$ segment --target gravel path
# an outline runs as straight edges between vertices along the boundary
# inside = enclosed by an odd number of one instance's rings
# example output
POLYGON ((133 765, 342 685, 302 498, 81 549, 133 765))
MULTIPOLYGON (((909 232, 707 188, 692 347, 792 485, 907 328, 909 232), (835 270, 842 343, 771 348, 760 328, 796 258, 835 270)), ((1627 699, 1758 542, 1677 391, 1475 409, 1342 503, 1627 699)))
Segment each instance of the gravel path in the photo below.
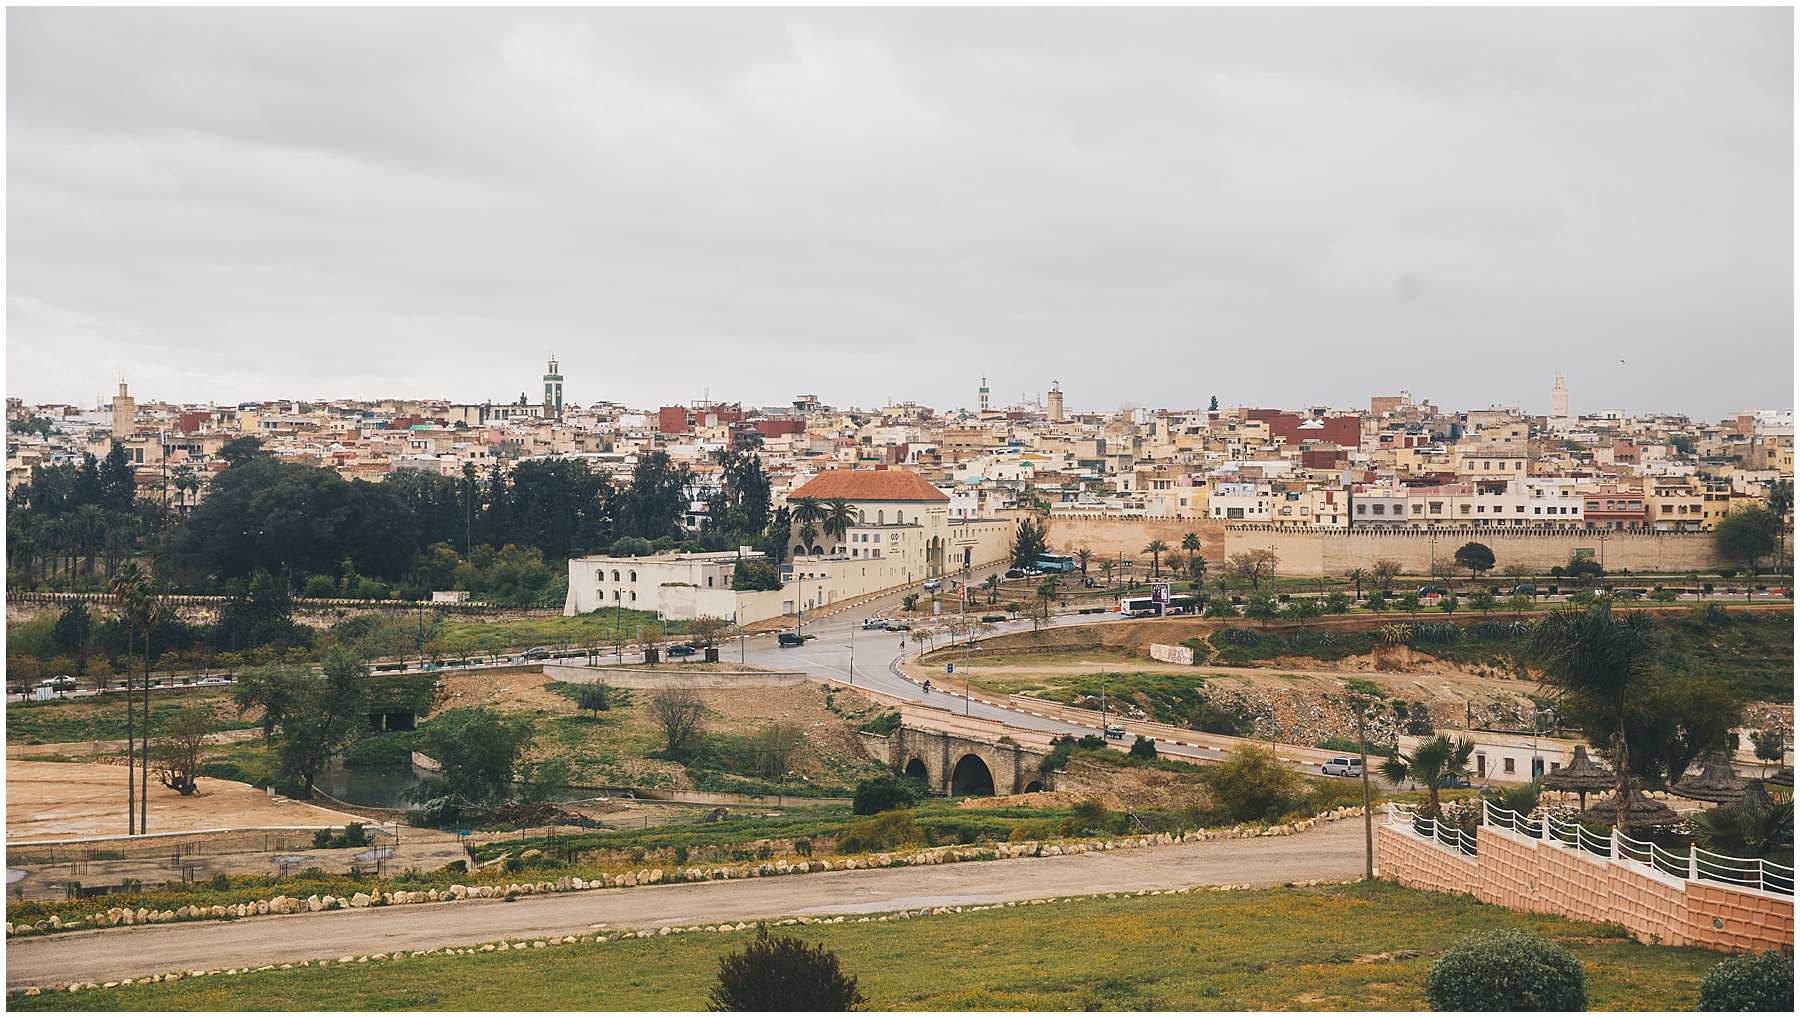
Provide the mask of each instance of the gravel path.
POLYGON ((1287 837, 1205 842, 1062 857, 1020 859, 567 893, 509 901, 489 900, 154 926, 39 936, 6 945, 6 980, 9 988, 119 979, 167 972, 254 966, 292 961, 586 933, 600 925, 619 930, 809 914, 873 913, 928 906, 976 904, 1055 895, 1073 895, 1226 883, 1269 885, 1292 881, 1355 878, 1362 870, 1363 824, 1350 818, 1287 837))

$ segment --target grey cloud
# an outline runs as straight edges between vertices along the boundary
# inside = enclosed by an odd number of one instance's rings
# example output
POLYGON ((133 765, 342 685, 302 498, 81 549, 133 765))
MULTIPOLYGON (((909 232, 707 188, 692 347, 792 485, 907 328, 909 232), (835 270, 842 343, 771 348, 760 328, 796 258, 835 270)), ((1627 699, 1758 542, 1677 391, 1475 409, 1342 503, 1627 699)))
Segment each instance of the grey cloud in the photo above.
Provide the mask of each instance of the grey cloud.
POLYGON ((1792 405, 1792 20, 1787 10, 641 11, 13 10, 8 13, 8 394, 89 401, 120 373, 144 396, 194 400, 395 394, 504 399, 529 386, 550 348, 562 359, 571 397, 648 404, 712 395, 771 403, 805 390, 845 404, 908 398, 964 406, 983 372, 1005 396, 1061 378, 1073 407, 1194 406, 1216 391, 1227 402, 1352 405, 1401 387, 1457 407, 1506 402, 1546 411, 1550 372, 1566 373, 1577 408, 1664 409, 1711 417, 1744 405, 1792 405))

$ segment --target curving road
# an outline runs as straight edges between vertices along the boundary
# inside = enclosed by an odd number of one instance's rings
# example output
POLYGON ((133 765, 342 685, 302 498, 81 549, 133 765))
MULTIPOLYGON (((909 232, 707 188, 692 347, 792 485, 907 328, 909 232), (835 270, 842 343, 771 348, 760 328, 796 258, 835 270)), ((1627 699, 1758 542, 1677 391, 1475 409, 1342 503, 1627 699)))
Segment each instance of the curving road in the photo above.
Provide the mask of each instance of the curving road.
POLYGON ((1322 825, 1293 836, 1195 843, 1099 853, 565 893, 514 901, 484 900, 66 933, 12 941, 5 947, 8 989, 291 962, 589 933, 597 926, 620 930, 801 915, 880 913, 913 908, 1227 883, 1259 885, 1358 877, 1363 865, 1363 825, 1354 819, 1322 825))

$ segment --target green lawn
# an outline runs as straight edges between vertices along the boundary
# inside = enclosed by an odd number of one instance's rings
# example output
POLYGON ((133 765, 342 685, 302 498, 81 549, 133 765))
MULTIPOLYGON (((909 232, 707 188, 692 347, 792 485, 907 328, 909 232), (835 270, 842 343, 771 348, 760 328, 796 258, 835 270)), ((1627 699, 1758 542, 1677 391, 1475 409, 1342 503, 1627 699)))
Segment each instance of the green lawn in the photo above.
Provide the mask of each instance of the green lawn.
MULTIPOLYGON (((6 741, 17 746, 126 738, 127 705, 123 693, 98 696, 8 703, 6 710, 6 741)), ((224 731, 254 727, 254 722, 241 719, 228 693, 209 690, 152 691, 152 734, 160 734, 166 721, 181 709, 195 707, 209 711, 209 731, 224 731)), ((136 712, 141 716, 141 703, 136 712)))
POLYGON ((556 647, 612 646, 617 639, 628 644, 636 640, 641 627, 658 626, 665 637, 684 631, 684 622, 674 620, 658 622, 655 612, 603 610, 583 615, 534 617, 496 621, 475 621, 447 618, 441 624, 439 641, 444 647, 483 648, 525 648, 535 644, 556 647))
MULTIPOLYGON (((836 951, 875 1009, 913 1010, 1258 1009, 1335 1010, 1424 1010, 1423 979, 1438 954, 1468 933, 1501 926, 1534 928, 1566 944, 1585 966, 1590 1008, 1606 1010, 1685 1010, 1696 1005, 1699 980, 1722 956, 1697 949, 1656 947, 1634 943, 1617 928, 1509 911, 1469 900, 1379 884, 1090 900, 891 921, 784 929, 836 951)), ((442 1009, 511 1010, 703 1010, 720 954, 739 947, 753 934, 743 932, 566 945, 532 951, 425 957, 77 992, 51 991, 35 997, 10 994, 7 1006, 15 1010, 442 1009)), ((323 946, 296 948, 299 954, 330 954, 323 946)))

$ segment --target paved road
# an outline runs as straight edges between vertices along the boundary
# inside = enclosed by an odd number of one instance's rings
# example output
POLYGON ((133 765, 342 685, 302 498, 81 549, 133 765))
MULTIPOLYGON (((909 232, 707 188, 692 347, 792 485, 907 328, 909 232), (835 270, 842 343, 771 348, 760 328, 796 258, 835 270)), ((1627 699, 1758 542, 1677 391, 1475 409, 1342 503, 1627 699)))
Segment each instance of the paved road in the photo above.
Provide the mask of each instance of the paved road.
POLYGON ((175 971, 232 968, 313 959, 579 934, 601 924, 620 930, 796 915, 875 913, 930 906, 979 904, 1038 897, 1173 888, 1196 884, 1243 883, 1258 885, 1359 876, 1363 863, 1362 821, 1346 819, 1289 837, 1207 842, 1051 858, 1006 860, 568 893, 508 902, 487 900, 81 932, 17 940, 6 946, 7 988, 112 980, 175 971))

